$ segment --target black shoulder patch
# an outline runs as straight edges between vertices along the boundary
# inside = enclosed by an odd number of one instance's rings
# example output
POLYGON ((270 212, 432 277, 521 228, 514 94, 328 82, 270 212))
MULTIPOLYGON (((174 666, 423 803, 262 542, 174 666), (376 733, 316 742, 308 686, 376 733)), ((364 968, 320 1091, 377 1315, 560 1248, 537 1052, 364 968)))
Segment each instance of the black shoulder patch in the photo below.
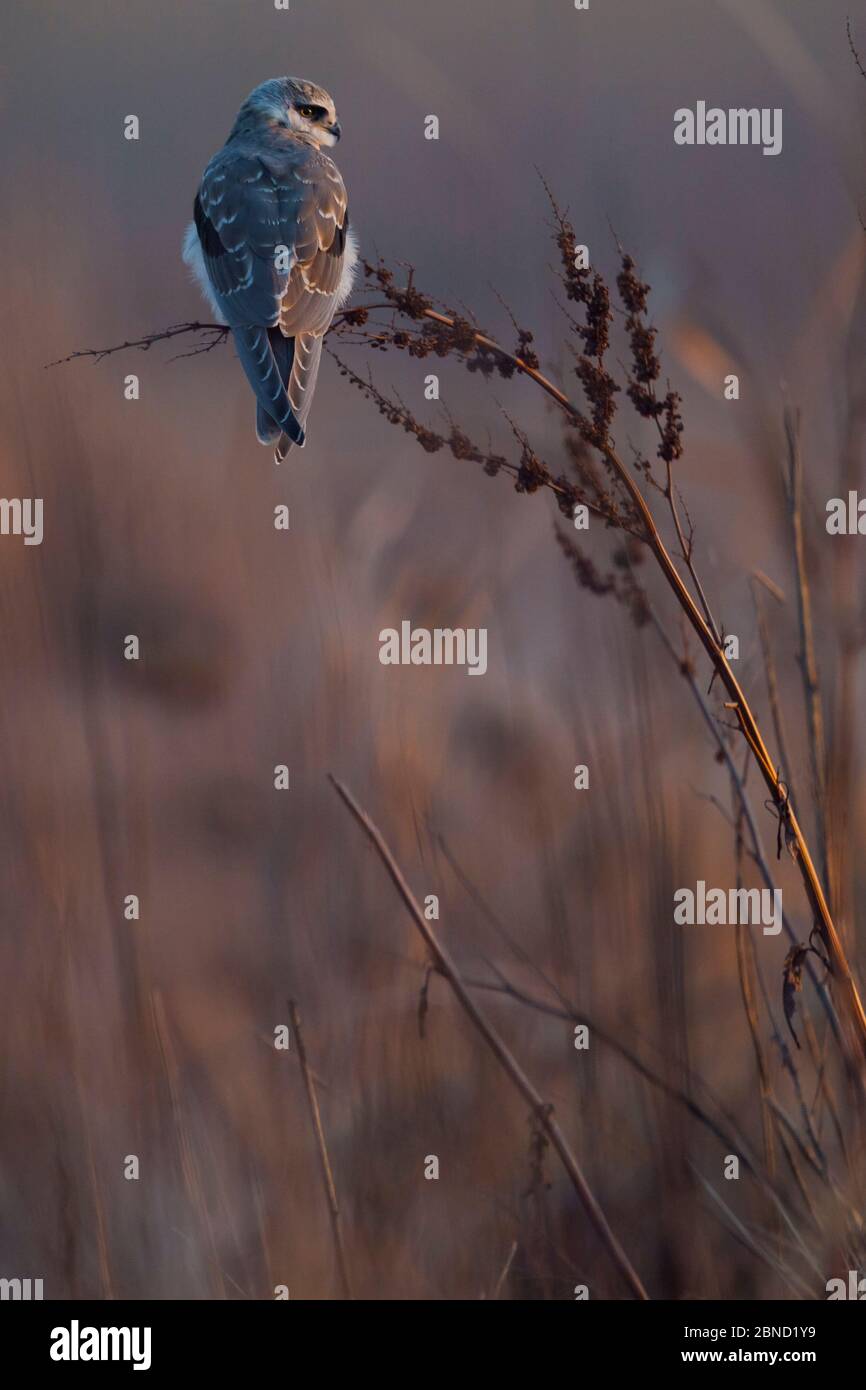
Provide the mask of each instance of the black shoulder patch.
POLYGON ((225 254, 226 250, 213 224, 203 209, 199 195, 197 194, 194 203, 194 219, 199 239, 205 255, 213 260, 225 254))
POLYGON ((347 208, 342 226, 336 227, 334 238, 328 250, 329 255, 342 257, 345 247, 347 233, 349 225, 349 215, 347 208))

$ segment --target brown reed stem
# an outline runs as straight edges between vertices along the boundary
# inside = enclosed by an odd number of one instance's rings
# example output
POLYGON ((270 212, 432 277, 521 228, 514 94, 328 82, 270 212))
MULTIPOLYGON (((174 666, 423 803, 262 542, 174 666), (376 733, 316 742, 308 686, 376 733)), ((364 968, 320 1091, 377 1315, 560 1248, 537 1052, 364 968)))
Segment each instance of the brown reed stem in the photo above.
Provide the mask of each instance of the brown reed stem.
POLYGON ((497 1280, 492 1296, 493 1301, 498 1300, 508 1278, 513 1262, 518 1250, 518 1243, 515 1239, 511 1246, 502 1269, 497 1280))
POLYGON ((474 1002, 455 963, 427 920, 381 834, 367 813, 360 807, 343 783, 329 773, 329 779, 340 797, 374 846, 401 898, 436 962, 439 972, 447 978, 461 1007, 484 1039, 508 1077, 530 1107, 535 1120, 559 1155, 567 1174, 597 1233, 634 1297, 640 1300, 648 1300, 649 1296, 587 1182, 579 1163, 554 1116, 552 1105, 544 1101, 505 1043, 474 1002))
POLYGON ((309 1065, 300 1022, 299 1010, 295 1001, 291 999, 288 1004, 291 1023, 297 1046, 298 1054, 305 1085, 313 1128, 316 1140, 318 1160, 327 1202, 337 1261, 344 1297, 348 1300, 354 1300, 343 1239, 340 1212, 315 1085, 309 1065))
POLYGON ((753 576, 751 590, 756 615, 772 721, 781 762, 781 767, 788 789, 790 802, 797 808, 801 804, 794 778, 793 763, 788 751, 788 743, 779 690, 777 672, 766 614, 758 590, 758 576, 753 576))
POLYGON ((825 890, 830 892, 826 804, 826 759, 822 702, 815 653, 810 591, 806 563, 802 505, 803 489, 803 472, 799 436, 799 413, 786 410, 784 420, 788 454, 788 474, 786 480, 795 568, 800 646, 798 657, 803 683, 807 718, 809 748, 819 853, 825 890))
MULTIPOLYGON (((824 889, 798 818, 765 744, 757 720, 723 650, 683 580, 661 536, 651 510, 634 478, 608 440, 598 446, 614 473, 625 488, 645 530, 645 538, 670 588, 709 658, 729 697, 729 702, 780 817, 784 818, 787 834, 796 852, 796 859, 816 924, 821 936, 847 1027, 847 1060, 862 1082, 866 1060, 866 1012, 827 902, 824 889)), ((563 410, 573 425, 581 418, 577 406, 541 372, 482 333, 474 333, 476 344, 501 356, 540 387, 563 410)), ((435 310, 423 309, 422 315, 447 327, 455 328, 454 319, 435 310)))
MULTIPOLYGON (((741 776, 727 743, 721 734, 709 704, 690 669, 684 666, 671 640, 652 610, 651 619, 667 651, 688 683, 710 733, 724 761, 749 828, 751 846, 749 853, 760 872, 765 885, 772 893, 776 885, 767 862, 754 814, 741 776)), ((840 1033, 840 1025, 832 1002, 810 957, 806 963, 806 969, 823 1006, 835 1038, 844 1054, 844 1041, 840 1033)), ((785 932, 792 944, 797 944, 800 939, 792 924, 788 913, 783 909, 782 918, 785 932)))

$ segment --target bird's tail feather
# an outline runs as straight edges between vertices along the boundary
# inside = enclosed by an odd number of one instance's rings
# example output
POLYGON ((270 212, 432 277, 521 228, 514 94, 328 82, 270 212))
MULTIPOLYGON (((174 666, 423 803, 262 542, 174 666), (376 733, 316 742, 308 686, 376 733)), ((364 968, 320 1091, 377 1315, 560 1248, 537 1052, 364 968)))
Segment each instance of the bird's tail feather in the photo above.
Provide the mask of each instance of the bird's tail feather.
MULTIPOLYGON (((283 386, 288 389, 294 353, 294 339, 286 337, 278 327, 270 327, 267 331, 270 344, 283 386)), ((283 433, 280 426, 257 400, 256 415, 256 432, 258 440, 264 444, 273 443, 280 439, 283 433)))
MULTIPOLYGON (((296 419, 303 428, 311 406, 321 359, 323 340, 319 335, 300 333, 295 338, 290 374, 287 385, 287 394, 296 419)), ((278 463, 283 460, 295 442, 287 432, 283 432, 275 451, 275 459, 278 463)))
POLYGON ((233 333, 238 357, 263 413, 294 443, 301 444, 304 438, 304 430, 296 418, 283 383, 266 327, 250 326, 233 327, 233 333))

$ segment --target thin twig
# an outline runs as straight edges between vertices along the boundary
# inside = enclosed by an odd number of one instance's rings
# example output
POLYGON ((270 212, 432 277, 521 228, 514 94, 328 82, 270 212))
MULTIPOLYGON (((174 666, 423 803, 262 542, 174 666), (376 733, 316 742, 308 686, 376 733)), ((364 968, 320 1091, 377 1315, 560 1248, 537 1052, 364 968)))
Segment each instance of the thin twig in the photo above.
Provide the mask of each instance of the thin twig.
MULTIPOLYGON (((687 681, 698 704, 706 724, 716 743, 735 786, 745 814, 752 844, 750 853, 759 870, 767 888, 773 892, 776 886, 764 853, 755 817, 741 776, 725 740, 721 735, 706 699, 691 670, 683 664, 671 640, 653 612, 652 621, 668 652, 687 681)), ((809 958, 806 964, 810 978, 821 1000, 837 1042, 844 1053, 844 1041, 833 1002, 809 958)), ((801 939, 791 923, 787 912, 783 910, 782 921, 785 932, 791 942, 796 945, 801 939)))
POLYGON ((511 1246, 502 1269, 497 1280, 492 1297, 494 1301, 499 1299, 503 1288, 507 1280, 515 1257, 518 1249, 518 1242, 514 1240, 511 1246))
POLYGON ((424 915, 377 827, 341 782, 329 773, 329 778, 336 791, 375 847, 401 898, 436 961, 441 973, 447 978, 461 1007, 484 1039, 503 1069, 529 1106, 536 1121, 556 1150, 585 1210, 597 1233, 630 1290, 637 1299, 647 1300, 649 1296, 588 1184, 580 1166, 553 1113, 553 1107, 543 1099, 499 1035, 474 1002, 455 964, 424 915))
MULTIPOLYGON (((231 326, 224 324, 207 323, 194 320, 171 325, 166 328, 142 335, 139 339, 128 340, 106 347, 76 350, 61 358, 45 364, 45 369, 88 358, 97 364, 107 357, 123 351, 134 350, 146 352, 157 343, 188 335, 204 335, 204 340, 188 353, 179 354, 178 359, 210 352, 213 348, 227 341, 231 333, 231 326)), ((348 309, 334 316, 331 326, 331 332, 352 324, 358 317, 358 309, 348 309)), ((364 319, 371 312, 389 308, 387 304, 371 304, 363 306, 364 319)))
POLYGON ((344 1297, 352 1301, 353 1295, 343 1240, 339 1207, 315 1086, 308 1062, 301 1028, 298 1007, 292 999, 289 1003, 290 1018, 303 1074, 316 1141, 320 1168, 328 1206, 337 1260, 344 1297))
MULTIPOLYGON (((757 620, 759 637, 763 658, 770 710, 781 762, 781 767, 789 792, 789 800, 796 810, 801 804, 797 793, 792 762, 788 750, 786 731, 779 693, 777 674, 766 614, 755 584, 753 582, 751 589, 757 620)), ((753 577, 758 580, 758 574, 753 577)))
POLYGON ((799 413, 786 410, 784 419, 788 456, 787 490, 796 578, 800 647, 798 657, 804 687, 819 855, 825 891, 829 894, 829 863, 827 839, 826 791, 826 760, 822 702, 815 655, 810 591, 806 564, 803 516, 803 471, 799 437, 800 430, 799 413))
POLYGON ((853 39, 850 17, 846 19, 846 28, 848 43, 856 65, 861 75, 866 79, 866 71, 861 60, 853 39))

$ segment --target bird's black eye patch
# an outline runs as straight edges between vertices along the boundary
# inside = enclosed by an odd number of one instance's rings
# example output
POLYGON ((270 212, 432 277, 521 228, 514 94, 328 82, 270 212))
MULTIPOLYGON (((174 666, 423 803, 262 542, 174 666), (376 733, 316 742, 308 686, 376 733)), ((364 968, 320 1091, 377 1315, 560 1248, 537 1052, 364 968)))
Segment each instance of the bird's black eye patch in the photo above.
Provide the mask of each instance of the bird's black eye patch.
POLYGON ((326 117, 327 113, 326 109, 317 105, 305 103, 300 103, 296 105, 296 110, 306 119, 319 121, 326 117))

